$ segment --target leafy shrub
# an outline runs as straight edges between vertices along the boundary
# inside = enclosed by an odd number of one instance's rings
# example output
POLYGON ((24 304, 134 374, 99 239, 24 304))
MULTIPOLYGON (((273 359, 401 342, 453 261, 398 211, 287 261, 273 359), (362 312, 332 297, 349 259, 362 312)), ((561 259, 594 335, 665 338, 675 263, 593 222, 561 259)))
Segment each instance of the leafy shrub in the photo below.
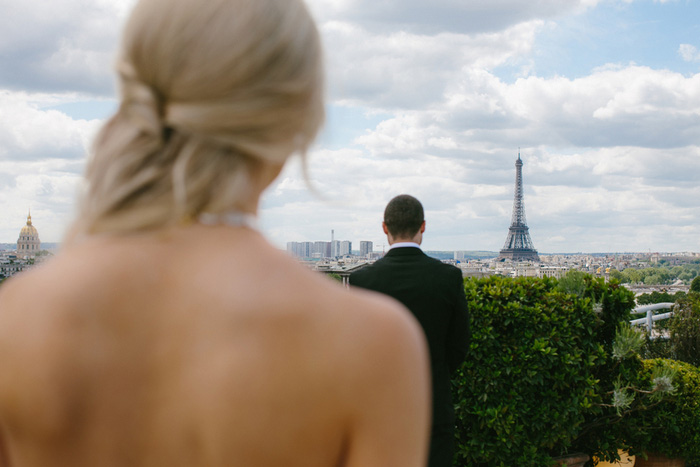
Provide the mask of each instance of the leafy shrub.
MULTIPOLYGON (((603 329, 588 299, 562 292, 554 279, 516 278, 495 277, 465 280, 465 288, 470 310, 472 341, 468 357, 454 380, 458 445, 457 450, 458 465, 539 467, 551 464, 551 453, 557 454, 565 450, 577 435, 584 420, 584 413, 592 408, 596 388, 595 367, 605 355, 597 331, 603 329)), ((588 281, 585 288, 610 308, 616 297, 599 284, 588 281)))
POLYGON ((622 286, 615 280, 606 283, 603 278, 595 278, 587 274, 584 278, 586 288, 583 297, 588 298, 599 306, 598 316, 599 320, 596 330, 597 341, 603 344, 607 354, 612 353, 612 348, 620 323, 628 323, 632 317, 631 313, 635 306, 635 302, 634 293, 622 286))
POLYGON ((692 281, 690 287, 690 291, 700 293, 700 275, 697 275, 692 281))
POLYGON ((674 353, 674 357, 679 360, 690 363, 696 366, 700 366, 700 293, 692 292, 685 297, 677 301, 674 307, 674 314, 669 323, 670 331, 670 337, 669 341, 674 353))
POLYGON ((660 453, 672 458, 677 457, 684 458, 687 462, 700 463, 700 369, 688 363, 665 359, 644 360, 643 371, 639 374, 640 384, 649 383, 655 376, 664 371, 672 374, 672 382, 676 389, 674 394, 650 406, 645 410, 634 412, 629 415, 627 424, 634 429, 629 440, 633 449, 632 453, 641 454, 645 452, 660 453))
POLYGON ((454 381, 458 446, 457 457, 458 465, 481 466, 541 466, 551 464, 551 456, 569 451, 581 451, 612 461, 628 435, 623 420, 627 412, 645 404, 644 397, 634 399, 627 382, 635 379, 642 366, 638 351, 644 339, 627 326, 635 303, 634 294, 614 281, 609 283, 580 272, 568 273, 562 280, 525 278, 512 279, 500 277, 466 280, 465 287, 471 312, 472 344, 468 358, 454 381))
POLYGON ((674 390, 670 380, 671 372, 657 372, 649 379, 640 379, 645 367, 639 353, 646 340, 644 333, 626 323, 620 323, 611 355, 607 355, 603 365, 598 369, 598 373, 607 375, 598 382, 593 407, 586 415, 586 421, 575 443, 576 448, 601 460, 614 461, 618 460, 618 450, 630 450, 629 441, 637 431, 637 425, 629 423, 629 414, 645 410, 660 401, 674 390))
MULTIPOLYGON (((623 421, 629 411, 639 410, 644 407, 648 397, 632 397, 650 389, 645 387, 635 387, 633 383, 642 367, 640 352, 644 343, 643 337, 629 329, 629 320, 633 318, 631 313, 635 306, 634 293, 623 287, 616 279, 606 283, 603 278, 595 278, 589 275, 571 271, 563 278, 571 281, 570 274, 586 285, 580 296, 591 300, 598 316, 593 339, 603 347, 603 356, 597 360, 592 371, 596 381, 590 407, 584 411, 584 421, 576 438, 572 444, 572 449, 584 452, 603 460, 616 460, 618 456, 618 449, 626 447, 627 432, 629 428, 623 421)), ((562 288, 563 279, 558 286, 562 288)))
POLYGON ((651 336, 647 335, 645 344, 639 355, 644 359, 649 359, 662 358, 675 359, 676 356, 675 351, 669 339, 657 338, 652 339, 651 336))
POLYGON ((685 292, 680 291, 674 294, 670 294, 667 292, 663 292, 653 291, 650 293, 646 293, 639 295, 636 299, 636 303, 639 305, 646 305, 660 303, 671 302, 675 302, 677 298, 685 297, 685 292))
POLYGON ((557 289, 563 292, 590 299, 599 318, 596 333, 598 341, 604 345, 606 352, 610 353, 618 328, 619 324, 629 322, 635 303, 634 293, 621 286, 617 279, 606 283, 603 278, 596 278, 580 271, 569 271, 557 284, 557 289))

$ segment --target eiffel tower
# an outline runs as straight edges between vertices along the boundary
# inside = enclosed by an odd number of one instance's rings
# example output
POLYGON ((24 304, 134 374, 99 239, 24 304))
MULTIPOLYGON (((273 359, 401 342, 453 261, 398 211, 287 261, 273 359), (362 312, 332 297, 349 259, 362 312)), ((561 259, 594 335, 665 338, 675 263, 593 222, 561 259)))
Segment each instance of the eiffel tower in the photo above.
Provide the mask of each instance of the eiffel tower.
POLYGON ((529 229, 526 223, 523 196, 522 169, 523 163, 520 157, 520 150, 515 165, 516 169, 515 192, 512 219, 507 238, 504 247, 501 251, 497 260, 500 261, 507 259, 514 261, 540 261, 538 254, 534 247, 529 234, 529 229))

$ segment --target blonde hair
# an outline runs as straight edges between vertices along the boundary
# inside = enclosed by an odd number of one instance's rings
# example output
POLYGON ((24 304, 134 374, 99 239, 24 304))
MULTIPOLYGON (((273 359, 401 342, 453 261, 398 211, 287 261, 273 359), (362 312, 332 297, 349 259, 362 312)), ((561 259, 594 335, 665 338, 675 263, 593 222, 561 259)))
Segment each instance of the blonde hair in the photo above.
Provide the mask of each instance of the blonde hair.
POLYGON ((317 29, 302 0, 141 0, 135 8, 124 32, 121 54, 117 64, 121 94, 120 108, 105 125, 98 136, 86 172, 86 187, 74 233, 135 232, 173 225, 205 212, 220 213, 237 208, 250 192, 250 178, 262 163, 282 165, 293 151, 304 153, 314 138, 323 119, 323 83, 320 43, 317 29))

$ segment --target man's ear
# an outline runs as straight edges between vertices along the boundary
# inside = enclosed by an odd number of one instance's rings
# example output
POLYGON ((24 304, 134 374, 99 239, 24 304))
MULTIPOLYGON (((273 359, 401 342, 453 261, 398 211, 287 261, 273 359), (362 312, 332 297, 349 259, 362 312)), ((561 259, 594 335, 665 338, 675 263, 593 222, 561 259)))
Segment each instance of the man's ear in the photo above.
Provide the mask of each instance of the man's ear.
POLYGON ((387 236, 389 233, 389 231, 387 226, 385 222, 382 222, 382 227, 383 231, 387 236))
POLYGON ((420 228, 420 232, 421 234, 424 233, 426 227, 426 223, 427 222, 423 221, 420 228))

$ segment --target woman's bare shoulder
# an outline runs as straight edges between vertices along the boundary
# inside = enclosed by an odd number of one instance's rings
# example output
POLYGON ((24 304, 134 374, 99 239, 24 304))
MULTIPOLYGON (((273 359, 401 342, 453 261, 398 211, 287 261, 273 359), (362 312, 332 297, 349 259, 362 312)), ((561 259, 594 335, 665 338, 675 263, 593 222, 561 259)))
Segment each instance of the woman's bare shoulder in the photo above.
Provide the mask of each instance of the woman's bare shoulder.
POLYGON ((356 366, 364 371, 368 368, 368 361, 372 361, 374 368, 395 364, 399 360, 407 359, 420 360, 426 348, 424 335, 417 321, 405 307, 390 297, 374 292, 338 286, 329 279, 322 278, 322 282, 327 282, 326 287, 318 287, 312 312, 317 320, 327 324, 329 331, 328 340, 332 329, 333 346, 336 350, 338 358, 345 360, 343 364, 356 366))
POLYGON ((419 329, 417 322, 411 314, 397 301, 387 296, 362 289, 349 289, 333 279, 326 277, 321 273, 309 270, 294 261, 285 259, 282 265, 280 261, 281 274, 288 278, 282 289, 289 292, 296 290, 302 291, 305 298, 300 300, 305 310, 316 315, 320 319, 336 321, 338 326, 345 328, 352 326, 359 328, 381 329, 384 333, 383 327, 398 328, 411 331, 419 329))
POLYGON ((352 448, 348 451, 346 466, 370 466, 391 465, 414 466, 423 465, 429 423, 430 403, 430 384, 428 351, 424 335, 417 321, 402 305, 390 298, 376 293, 360 290, 343 290, 334 297, 334 312, 329 314, 335 323, 327 334, 325 347, 330 350, 333 366, 326 374, 333 377, 335 391, 326 391, 326 397, 331 397, 338 412, 344 415, 347 428, 347 437, 352 448), (405 425, 397 428, 396 419, 405 420, 405 425), (382 439, 383 443, 376 444, 376 439, 382 439))
POLYGON ((21 303, 32 304, 34 308, 44 301, 56 301, 57 295, 65 295, 76 289, 88 290, 86 280, 98 280, 101 276, 94 272, 110 262, 106 258, 101 260, 101 255, 79 250, 78 254, 68 254, 62 252, 41 264, 14 276, 0 286, 0 300, 5 300, 12 304, 21 303))

